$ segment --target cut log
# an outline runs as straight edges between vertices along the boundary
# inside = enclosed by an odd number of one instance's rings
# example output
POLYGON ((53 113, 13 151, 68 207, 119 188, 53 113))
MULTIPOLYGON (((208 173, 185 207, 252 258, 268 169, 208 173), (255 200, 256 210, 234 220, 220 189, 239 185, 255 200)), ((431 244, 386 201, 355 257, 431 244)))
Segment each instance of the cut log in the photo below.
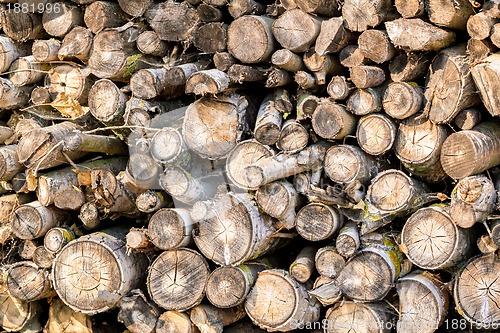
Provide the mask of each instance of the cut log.
POLYGON ((110 125, 119 124, 123 124, 123 116, 125 109, 125 104, 129 98, 110 80, 106 79, 102 79, 95 82, 88 94, 88 102, 90 111, 97 120, 110 125))
POLYGON ((489 37, 496 22, 496 20, 490 17, 483 12, 481 12, 474 15, 470 16, 467 22, 466 26, 468 35, 472 38, 478 40, 483 40, 489 37))
POLYGON ((426 75, 431 59, 430 54, 424 53, 413 52, 411 53, 403 53, 396 57, 390 62, 388 67, 390 74, 391 79, 396 82, 410 82, 422 78, 426 75))
POLYGON ((24 240, 19 246, 18 253, 21 258, 27 260, 32 260, 33 256, 33 254, 38 245, 38 241, 34 240, 24 240))
POLYGON ((131 228, 129 232, 127 233, 126 238, 126 245, 128 249, 132 249, 139 252, 148 252, 155 249, 153 244, 150 241, 147 235, 147 229, 137 228, 131 228))
POLYGON ((409 218, 403 228, 401 236, 401 240, 407 250, 407 257, 411 260, 413 264, 421 268, 430 270, 449 268, 470 257, 472 247, 471 230, 459 228, 454 221, 446 211, 440 207, 426 207, 420 209, 409 218))
POLYGON ((495 203, 497 198, 497 193, 493 182, 487 177, 483 175, 469 176, 460 180, 452 192, 449 213, 454 222, 460 227, 465 228, 470 228, 477 222, 483 222, 491 214, 495 207, 495 203))
POLYGON ((311 241, 318 241, 325 240, 332 237, 333 234, 341 228, 344 222, 344 218, 335 207, 329 206, 322 203, 310 203, 303 207, 297 214, 295 223, 296 225, 296 229, 300 236, 305 239, 311 241))
POLYGON ((466 30, 467 22, 469 17, 474 14, 474 9, 470 1, 466 0, 426 0, 426 10, 430 21, 435 25, 458 30, 466 30))
POLYGON ((297 122, 308 118, 311 118, 314 112, 321 102, 323 100, 318 97, 308 92, 305 92, 297 96, 297 108, 296 106, 297 114, 297 122))
POLYGON ((219 71, 227 72, 227 71, 231 66, 237 62, 237 60, 228 52, 218 52, 214 54, 213 59, 214 64, 216 69, 221 70, 219 71))
POLYGON ((231 0, 228 6, 228 10, 231 16, 235 19, 244 15, 260 15, 265 13, 265 9, 264 5, 256 1, 252 0, 231 0))
POLYGON ((31 13, 26 11, 4 10, 0 17, 0 23, 5 34, 8 37, 16 41, 22 42, 26 42, 27 40, 42 39, 46 36, 42 23, 42 15, 37 13, 31 13))
POLYGON ((319 89, 319 85, 317 84, 315 76, 305 71, 299 71, 295 73, 294 79, 295 81, 300 87, 301 88, 305 90, 316 91, 319 89))
POLYGON ((333 279, 321 276, 315 280, 313 285, 313 289, 308 291, 310 295, 315 297, 321 304, 322 306, 326 307, 330 305, 334 304, 341 300, 342 296, 342 292, 333 279))
POLYGON ((10 221, 13 233, 20 239, 33 239, 43 237, 49 229, 50 229, 61 223, 66 222, 66 214, 62 211, 52 206, 48 207, 42 206, 38 201, 34 201, 17 207, 11 217, 10 221))
POLYGON ((348 45, 340 51, 339 57, 340 63, 345 67, 349 68, 362 65, 369 64, 370 60, 365 57, 364 56, 357 45, 348 45))
POLYGON ((127 164, 126 170, 126 174, 129 179, 134 183, 134 185, 141 189, 152 189, 159 188, 159 177, 162 171, 161 167, 150 155, 146 154, 134 154, 131 155, 127 164))
POLYGON ((73 132, 64 139, 63 151, 77 151, 101 153, 109 155, 126 155, 129 150, 128 146, 118 138, 110 136, 86 134, 81 132, 73 132))
POLYGON ((309 14, 298 8, 285 11, 272 25, 272 31, 279 44, 284 48, 296 53, 301 52, 306 52, 315 41, 319 34, 322 20, 315 16, 309 14))
POLYGON ((340 230, 335 243, 335 247, 340 255, 341 255, 345 258, 349 258, 353 256, 360 246, 361 244, 358 228, 356 223, 350 222, 345 224, 345 226, 340 230))
POLYGON ((178 130, 170 127, 165 127, 153 135, 150 144, 150 153, 154 160, 160 163, 186 165, 189 158, 189 154, 186 149, 184 139, 178 130))
POLYGON ((189 246, 192 242, 192 232, 194 223, 191 218, 189 211, 183 208, 164 208, 159 210, 150 218, 147 235, 153 244, 160 249, 167 250, 189 246))
POLYGON ((276 331, 289 331, 295 328, 297 323, 312 323, 318 320, 320 315, 320 305, 315 298, 308 294, 305 286, 299 283, 283 270, 266 270, 260 273, 254 286, 245 303, 245 309, 248 315, 256 325, 271 332, 276 331))
POLYGON ((8 77, 11 82, 17 87, 24 86, 36 83, 42 80, 46 73, 47 66, 35 60, 34 56, 29 56, 25 57, 21 57, 15 60, 11 65, 8 72, 11 72, 8 77))
MULTIPOLYGON (((10 194, 6 195, 0 196, 0 223, 4 223, 9 221, 13 213, 18 206, 24 204, 31 202, 33 199, 31 195, 27 194, 10 194)), ((31 258, 25 258, 29 260, 31 258)))
POLYGON ((17 154, 17 145, 7 145, 0 147, 0 180, 5 181, 11 180, 16 174, 20 172, 22 168, 22 164, 19 162, 17 154))
POLYGON ((163 96, 171 98, 178 96, 184 92, 184 86, 176 86, 172 85, 167 82, 167 70, 163 68, 153 68, 149 69, 142 69, 138 71, 131 77, 130 86, 134 97, 148 100, 159 96, 163 96))
POLYGON ((47 269, 48 269, 52 268, 53 262, 55 258, 55 254, 48 251, 47 250, 44 246, 38 246, 34 251, 32 260, 34 264, 40 268, 47 269))
POLYGON ((414 272, 398 280, 396 287, 400 301, 400 314, 397 324, 398 332, 410 333, 416 331, 424 333, 431 333, 443 324, 448 313, 449 303, 449 292, 442 282, 435 277, 425 272, 414 272))
POLYGON ((133 17, 139 17, 143 15, 146 11, 146 10, 154 5, 154 0, 118 0, 118 3, 121 9, 127 14, 133 17))
POLYGON ((356 122, 357 120, 351 113, 347 112, 344 106, 335 103, 331 100, 327 99, 322 99, 321 101, 314 111, 312 118, 312 126, 315 133, 320 137, 331 140, 336 139, 342 139, 355 131, 356 122))
POLYGON ((446 175, 441 164, 440 154, 444 143, 447 138, 448 134, 446 127, 433 124, 430 120, 426 120, 419 116, 413 116, 400 123, 396 138, 395 147, 396 155, 406 168, 419 177, 429 182, 438 182, 446 179, 446 175))
POLYGON ((118 3, 116 3, 109 1, 96 1, 91 4, 85 8, 85 12, 84 17, 85 25, 95 34, 107 28, 114 28, 119 27, 127 22, 127 18, 126 14, 122 11, 118 3))
POLYGON ((288 85, 292 83, 293 82, 293 78, 291 74, 283 69, 275 67, 274 66, 271 70, 264 72, 265 76, 267 73, 267 77, 265 86, 266 88, 283 87, 288 85))
POLYGON ((67 245, 56 257, 52 271, 54 288, 63 302, 76 311, 91 315, 117 307, 120 299, 139 284, 143 277, 147 264, 147 260, 145 256, 134 252, 127 254, 124 240, 126 229, 108 229, 99 232, 83 236, 67 245))
POLYGON ((243 308, 239 307, 228 309, 220 309, 210 305, 202 304, 193 308, 190 313, 191 320, 198 328, 203 333, 223 333, 223 328, 245 317, 245 312, 243 308))
POLYGON ((354 39, 355 35, 346 28, 344 19, 341 17, 334 17, 323 21, 321 24, 320 32, 316 40, 314 50, 320 55, 324 55, 328 53, 336 53, 341 51, 350 41, 354 39))
POLYGON ((273 34, 274 30, 275 20, 264 16, 246 15, 236 19, 229 25, 227 33, 228 35, 227 47, 229 52, 237 59, 243 63, 257 63, 270 60, 272 54, 275 50, 276 44, 273 34))
POLYGON ((500 59, 499 54, 494 54, 471 67, 472 76, 481 96, 484 105, 491 115, 496 116, 500 114, 497 109, 500 104, 498 100, 493 94, 498 84, 498 78, 500 59))
POLYGON ((246 261, 253 259, 267 252, 281 244, 280 238, 273 237, 276 230, 272 224, 272 220, 269 216, 261 214, 255 204, 243 196, 230 193, 216 195, 206 216, 193 230, 193 238, 200 251, 209 259, 220 265, 239 265, 246 261))
POLYGON ((202 179, 195 178, 187 171, 180 167, 167 167, 162 175, 160 175, 160 186, 175 199, 183 203, 190 204, 202 200, 213 197, 216 191, 216 187, 213 184, 202 179))
POLYGON ((226 50, 228 43, 228 27, 226 24, 219 22, 210 22, 199 27, 193 34, 193 43, 196 48, 205 53, 211 53, 222 52, 226 50))
POLYGON ((355 146, 341 144, 343 145, 334 145, 327 150, 324 161, 324 166, 325 174, 333 181, 337 183, 344 184, 350 183, 356 181, 363 183, 367 183, 371 179, 378 173, 378 166, 375 160, 363 152, 362 150, 355 146))
POLYGON ((429 71, 429 79, 426 86, 425 97, 427 101, 425 108, 429 119, 433 122, 438 124, 451 122, 454 117, 462 110, 473 106, 479 104, 479 96, 477 95, 470 69, 470 64, 465 54, 465 45, 464 44, 443 50, 433 61, 429 71))
POLYGON ((77 26, 67 33, 62 42, 60 48, 58 52, 58 56, 59 60, 68 60, 77 59, 85 63, 89 60, 91 50, 93 43, 93 36, 92 32, 88 29, 84 27, 77 26))
POLYGON ((482 118, 481 114, 482 114, 480 109, 474 108, 469 108, 471 109, 466 109, 459 112, 453 121, 454 123, 459 129, 464 130, 470 130, 481 122, 482 118))
POLYGON ((208 63, 204 61, 199 61, 195 62, 182 64, 168 68, 165 79, 168 84, 175 85, 185 85, 189 78, 197 72, 206 68, 208 63))
POLYGON ((243 303, 254 284, 258 276, 258 273, 269 267, 262 263, 256 262, 241 265, 237 267, 233 267, 229 266, 216 268, 209 276, 206 287, 206 295, 209 301, 218 308, 229 308, 237 306, 243 303))
POLYGON ((47 75, 45 84, 48 88, 50 94, 55 96, 59 94, 63 94, 68 98, 74 99, 82 105, 88 105, 88 94, 94 82, 90 75, 90 71, 86 68, 81 68, 78 66, 71 64, 64 64, 53 67, 47 75))
POLYGON ((192 104, 188 107, 184 118, 183 133, 187 147, 202 157, 212 160, 216 160, 226 157, 241 139, 246 122, 245 115, 248 102, 244 97, 237 94, 224 95, 216 99, 214 98, 203 97, 192 104))
POLYGON ((42 329, 38 318, 42 311, 40 304, 37 302, 25 302, 15 298, 9 294, 6 286, 2 285, 0 293, 0 312, 2 315, 0 320, 0 324, 5 331, 10 332, 31 332, 42 329))
POLYGON ((326 319, 329 324, 324 333, 346 333, 355 331, 379 333, 389 333, 395 325, 394 320, 394 310, 388 304, 383 302, 369 303, 365 304, 347 301, 339 304, 329 309, 326 314, 326 319))
POLYGON ((349 69, 351 80, 357 88, 368 88, 378 86, 382 84, 385 81, 386 77, 384 70, 382 68, 374 66, 354 66, 349 69))
POLYGON ((140 289, 134 289, 127 295, 121 299, 119 305, 120 309, 117 316, 118 322, 123 323, 131 333, 154 333, 157 322, 161 312, 156 305, 146 299, 146 297, 140 289))
POLYGON ((60 41, 56 39, 50 39, 48 40, 37 40, 33 42, 32 49, 32 55, 36 61, 43 62, 49 62, 53 61, 58 60, 58 53, 60 49, 61 45, 60 41))
POLYGON ((367 1, 363 0, 345 0, 342 9, 342 16, 345 20, 346 26, 349 30, 360 32, 367 30, 368 28, 377 26, 391 16, 390 12, 391 8, 391 2, 386 0, 371 0, 367 1))
POLYGON ((497 47, 499 47, 500 45, 500 23, 496 23, 493 27, 491 31, 490 39, 493 44, 497 47))
POLYGON ((200 71, 190 76, 186 83, 185 91, 187 94, 192 93, 196 95, 216 94, 222 92, 228 88, 230 83, 229 76, 225 73, 219 70, 215 69, 206 70, 200 71))
POLYGON ((82 223, 85 229, 92 230, 98 228, 100 224, 101 218, 96 204, 92 202, 87 202, 82 205, 78 217, 82 223))
POLYGON ((418 18, 407 19, 403 18, 384 23, 389 37, 394 46, 401 48, 406 51, 435 51, 446 48, 454 43, 456 38, 455 33, 437 27, 418 18), (419 38, 414 38, 413 31, 419 31, 419 38))
POLYGON ((421 110, 423 105, 424 99, 423 89, 410 83, 402 82, 391 82, 385 91, 382 102, 384 110, 390 117, 397 119, 404 119, 409 117, 421 110))
MULTIPOLYGON (((167 42, 161 40, 156 32, 152 31, 143 31, 138 37, 136 42, 138 50, 145 54, 156 56, 166 56, 169 50, 169 46, 168 46, 167 42)), ((133 0, 128 2, 133 3, 133 0)))
POLYGON ((382 110, 382 101, 384 88, 380 87, 375 88, 357 89, 349 96, 347 102, 346 109, 355 115, 362 116, 378 112, 382 110))
POLYGON ((354 301, 367 302, 372 302, 382 300, 388 293, 399 276, 402 256, 397 247, 390 239, 384 238, 384 244, 375 244, 367 246, 361 249, 355 257, 348 261, 336 279, 337 284, 345 295, 354 301), (354 275, 357 279, 353 279, 354 275))
POLYGON ((327 246, 322 248, 318 249, 315 256, 315 265, 316 269, 321 276, 333 279, 336 278, 345 265, 345 260, 343 256, 341 256, 334 246, 327 246))
POLYGON ((470 39, 467 43, 467 53, 468 57, 472 63, 478 63, 492 54, 498 49, 489 39, 481 40, 474 39, 470 39))
POLYGON ((320 55, 313 51, 309 51, 304 54, 303 60, 306 67, 311 71, 312 71, 316 79, 317 84, 322 85, 326 84, 326 75, 332 75, 341 74, 342 70, 339 62, 337 58, 332 56, 328 54, 324 55, 320 55))
POLYGON ((335 100, 346 100, 354 89, 354 84, 344 76, 333 76, 329 83, 327 87, 327 92, 330 97, 335 100))
POLYGON ((307 246, 302 249, 297 256, 290 266, 289 271, 290 275, 296 280, 301 283, 306 283, 310 279, 314 272, 314 260, 317 248, 311 246, 307 246))
POLYGON ((154 5, 148 8, 144 15, 145 18, 160 38, 161 40, 170 41, 185 41, 190 40, 190 33, 195 29, 199 22, 199 19, 196 10, 186 2, 177 3, 173 1, 166 1, 154 5))
POLYGON ((302 150, 306 147, 309 140, 309 132, 307 127, 303 125, 299 122, 293 119, 290 119, 284 123, 279 134, 278 142, 276 142, 277 148, 286 153, 291 154, 296 153, 302 150))
POLYGON ((294 0, 298 7, 306 12, 329 17, 335 16, 339 14, 339 9, 341 5, 337 0, 332 1, 324 0, 320 1, 312 0, 294 0))
POLYGON ((21 261, 9 267, 7 271, 6 284, 9 294, 19 300, 25 302, 30 302, 50 296, 53 292, 48 272, 40 268, 32 262, 26 261, 21 261))
POLYGON ((393 121, 388 117, 382 114, 376 114, 371 114, 363 117, 359 120, 356 133, 356 137, 360 148, 368 154, 378 156, 386 153, 392 148, 395 142, 397 129, 393 121))
POLYGON ((30 52, 29 48, 29 44, 24 43, 16 42, 9 38, 5 36, 0 36, 0 72, 5 72, 16 59, 24 56, 28 56, 30 52))
POLYGON ((66 305, 58 298, 51 301, 48 313, 49 318, 45 327, 46 332, 63 332, 65 330, 77 333, 91 333, 94 327, 91 317, 73 310, 66 305))
POLYGON ((238 83, 248 82, 267 81, 268 73, 267 69, 260 67, 244 65, 234 64, 228 69, 227 73, 231 82, 238 83))
POLYGON ((265 213, 279 220, 279 222, 285 229, 292 229, 295 225, 296 212, 295 211, 299 203, 299 198, 297 193, 292 184, 284 180, 279 180, 259 187, 255 195, 256 202, 265 213))
POLYGON ((28 103, 30 96, 31 91, 34 87, 16 87, 13 82, 9 80, 4 78, 0 78, 0 109, 10 110, 14 109, 18 109, 24 107, 28 103))
POLYGON ((61 251, 63 247, 67 245, 68 243, 76 238, 75 232, 72 229, 59 227, 54 227, 47 231, 44 237, 44 246, 46 249, 48 251, 55 254, 61 251))
POLYGON ((296 72, 305 70, 305 66, 301 57, 293 52, 287 49, 281 49, 276 51, 272 54, 271 61, 273 64, 288 71, 292 72, 296 72))
POLYGON ((156 326, 156 333, 171 333, 175 332, 182 333, 200 333, 196 327, 191 321, 188 314, 176 311, 167 311, 159 316, 156 326))
MULTIPOLYGON (((83 14, 80 7, 69 4, 63 2, 59 2, 57 8, 59 9, 51 11, 47 10, 43 12, 42 20, 42 24, 45 31, 50 35, 56 37, 62 38, 70 31, 75 27, 83 25, 84 21, 83 18, 83 14)), ((92 14, 96 14, 95 12, 92 14)))
POLYGON ((393 58, 396 54, 396 50, 392 44, 386 31, 382 30, 369 29, 361 33, 358 40, 359 49, 364 56, 374 62, 379 64, 388 61, 393 58))
POLYGON ((442 147, 440 160, 444 171, 451 177, 455 179, 460 179, 470 175, 477 174, 497 165, 500 164, 500 144, 499 129, 500 123, 496 121, 482 122, 471 130, 464 130, 450 135, 444 142, 442 147))
POLYGON ((272 145, 276 143, 279 138, 283 120, 282 114, 275 108, 273 99, 273 95, 268 95, 260 106, 259 108, 253 133, 254 133, 254 138, 259 142, 264 145, 272 145))
POLYGON ((200 20, 204 22, 218 22, 223 21, 223 18, 224 14, 222 10, 212 5, 204 3, 200 3, 197 7, 196 9, 200 20))
POLYGON ((395 6, 398 12, 399 13, 400 13, 403 18, 411 18, 422 17, 425 13, 424 0, 395 0, 395 6))
POLYGON ((460 270, 455 280, 453 292, 456 306, 462 317, 466 319, 473 327, 478 329, 497 330, 500 325, 500 314, 498 309, 495 304, 498 302, 498 296, 495 292, 491 292, 499 288, 496 272, 500 266, 500 261, 496 255, 491 254, 474 257, 460 270), (488 289, 488 294, 484 294, 484 288, 488 289))
POLYGON ((147 282, 148 292, 154 302, 162 308, 169 310, 185 311, 197 305, 205 295, 205 287, 210 273, 208 264, 203 256, 194 250, 183 248, 179 249, 169 250, 161 253, 150 266, 147 282))

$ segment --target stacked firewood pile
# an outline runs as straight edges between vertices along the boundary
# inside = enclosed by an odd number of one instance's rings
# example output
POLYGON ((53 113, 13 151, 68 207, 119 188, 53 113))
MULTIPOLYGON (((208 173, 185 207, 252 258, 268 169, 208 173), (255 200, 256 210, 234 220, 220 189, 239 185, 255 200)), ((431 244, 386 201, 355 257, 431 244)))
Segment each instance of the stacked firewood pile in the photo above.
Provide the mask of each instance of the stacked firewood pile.
POLYGON ((500 44, 500 2, 459 0, 262 0, 128 0, 108 1, 2 0, 0 14, 0 242, 2 246, 0 296, 0 326, 8 332, 111 332, 154 333, 300 331, 325 332, 466 332, 500 329, 500 215, 500 119, 500 44))

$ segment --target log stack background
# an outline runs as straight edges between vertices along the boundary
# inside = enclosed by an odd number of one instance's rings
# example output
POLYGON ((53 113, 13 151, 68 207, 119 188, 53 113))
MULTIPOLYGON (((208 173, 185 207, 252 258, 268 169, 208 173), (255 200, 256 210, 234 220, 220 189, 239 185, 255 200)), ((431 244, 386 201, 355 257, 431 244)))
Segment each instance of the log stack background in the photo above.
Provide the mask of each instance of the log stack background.
POLYGON ((497 250, 500 245, 500 97, 500 3, 496 1, 446 0, 275 0, 186 0, 182 1, 130 0, 106 1, 1 0, 0 7, 0 241, 1 245, 0 326, 8 332, 106 332, 159 333, 299 331, 322 332, 467 332, 500 329, 500 261, 497 250))

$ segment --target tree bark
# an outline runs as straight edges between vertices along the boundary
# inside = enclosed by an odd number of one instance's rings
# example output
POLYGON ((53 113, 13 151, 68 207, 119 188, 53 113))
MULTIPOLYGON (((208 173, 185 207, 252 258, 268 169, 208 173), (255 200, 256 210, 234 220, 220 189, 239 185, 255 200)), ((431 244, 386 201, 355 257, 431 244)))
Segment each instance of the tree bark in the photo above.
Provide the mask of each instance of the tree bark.
POLYGON ((397 130, 395 123, 388 117, 383 114, 375 113, 377 114, 370 114, 363 117, 359 120, 357 128, 356 135, 359 147, 365 152, 371 155, 378 156, 387 153, 393 146, 395 142, 397 130))
POLYGON ((216 69, 210 69, 197 72, 190 76, 186 83, 185 92, 188 94, 192 93, 196 95, 216 94, 222 92, 228 88, 230 83, 229 76, 225 73, 216 69))
POLYGON ((296 53, 302 52, 306 52, 315 41, 319 34, 322 20, 317 17, 311 15, 300 9, 297 8, 288 10, 273 22, 272 31, 279 44, 284 48, 296 53))
POLYGON ((467 53, 469 60, 473 63, 478 63, 497 51, 497 47, 494 45, 492 43, 489 39, 481 40, 474 39, 470 39, 467 43, 467 53))
POLYGON ((16 87, 13 82, 9 80, 4 78, 0 78, 0 109, 10 110, 14 109, 18 109, 24 107, 28 103, 30 96, 31 90, 34 88, 29 86, 21 87, 16 87))
POLYGON ((257 115, 256 122, 254 129, 254 138, 259 142, 264 145, 273 145, 278 141, 283 120, 282 115, 275 107, 272 95, 268 95, 261 104, 257 115))
POLYGON ((17 145, 6 145, 1 147, 0 148, 0 180, 5 181, 11 180, 16 174, 20 172, 23 164, 19 163, 17 152, 17 145))
POLYGON ((277 82, 267 81, 269 72, 267 69, 260 67, 244 65, 237 64, 233 64, 227 71, 228 76, 231 82, 238 83, 240 84, 244 82, 251 82, 266 81, 266 88, 268 82, 271 84, 280 84, 277 82))
POLYGON ((495 54, 494 54, 481 61, 481 62, 472 66, 471 70, 472 76, 477 87, 480 93, 480 95, 485 106, 491 115, 496 116, 500 114, 497 109, 498 105, 498 101, 490 95, 495 89, 498 84, 497 73, 499 72, 498 65, 500 62, 500 58, 495 54))
POLYGON ((344 216, 340 214, 336 208, 320 203, 309 203, 298 211, 296 218, 296 229, 300 236, 305 239, 311 241, 318 241, 325 240, 333 236, 333 234, 341 228, 344 222, 344 216))

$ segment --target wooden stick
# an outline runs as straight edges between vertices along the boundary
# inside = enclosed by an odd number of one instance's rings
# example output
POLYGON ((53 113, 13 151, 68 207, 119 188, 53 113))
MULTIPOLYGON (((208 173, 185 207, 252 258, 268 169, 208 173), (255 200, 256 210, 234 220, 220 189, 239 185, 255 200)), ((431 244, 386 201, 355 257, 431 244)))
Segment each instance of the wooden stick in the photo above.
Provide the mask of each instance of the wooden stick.
POLYGON ((308 281, 311 277, 314 271, 314 260, 317 248, 311 246, 307 246, 302 249, 297 256, 293 262, 290 266, 289 271, 290 275, 294 277, 298 282, 304 283, 308 281))

